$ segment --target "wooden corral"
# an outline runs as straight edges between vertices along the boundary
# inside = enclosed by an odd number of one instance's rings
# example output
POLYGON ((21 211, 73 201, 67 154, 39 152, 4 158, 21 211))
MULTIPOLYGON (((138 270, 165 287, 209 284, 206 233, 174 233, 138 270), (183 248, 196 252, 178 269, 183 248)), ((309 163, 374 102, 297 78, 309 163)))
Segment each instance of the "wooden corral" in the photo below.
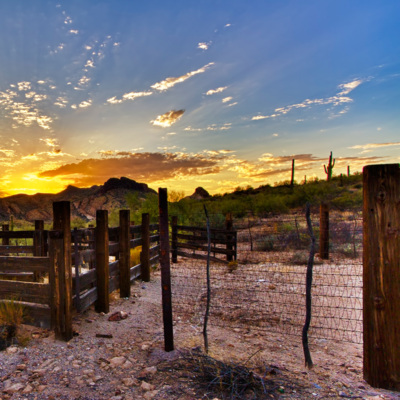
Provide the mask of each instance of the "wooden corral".
POLYGON ((120 226, 113 228, 108 227, 108 214, 106 210, 98 210, 95 228, 71 230, 70 219, 69 202, 55 202, 54 207, 54 223, 52 232, 44 230, 42 221, 35 221, 35 231, 10 231, 5 224, 0 234, 0 301, 14 300, 23 304, 28 317, 26 323, 55 329, 56 337, 68 341, 72 336, 72 315, 73 309, 81 313, 93 304, 98 312, 108 312, 109 294, 119 288, 121 297, 130 297, 130 284, 136 279, 150 280, 150 267, 159 261, 159 243, 158 224, 150 225, 148 215, 143 215, 142 225, 130 225, 130 215, 128 210, 120 210, 120 226), (142 246, 140 264, 130 265, 130 250, 142 246))

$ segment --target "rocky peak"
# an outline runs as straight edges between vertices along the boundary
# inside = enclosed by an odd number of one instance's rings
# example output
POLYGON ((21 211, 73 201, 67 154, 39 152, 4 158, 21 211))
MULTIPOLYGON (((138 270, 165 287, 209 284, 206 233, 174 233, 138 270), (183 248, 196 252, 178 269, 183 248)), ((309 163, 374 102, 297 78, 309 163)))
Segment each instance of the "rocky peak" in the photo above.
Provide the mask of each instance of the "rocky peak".
POLYGON ((195 190, 195 192, 189 197, 193 199, 200 200, 205 199, 211 197, 211 196, 205 189, 201 187, 197 187, 195 190))

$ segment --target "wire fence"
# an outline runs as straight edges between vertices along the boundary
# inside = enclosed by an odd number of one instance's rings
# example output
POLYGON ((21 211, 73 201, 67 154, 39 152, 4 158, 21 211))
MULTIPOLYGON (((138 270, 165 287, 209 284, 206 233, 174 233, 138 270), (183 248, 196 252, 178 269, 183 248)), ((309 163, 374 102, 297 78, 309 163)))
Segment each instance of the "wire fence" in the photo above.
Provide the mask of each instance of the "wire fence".
MULTIPOLYGON (((292 215, 256 219, 249 217, 236 221, 235 228, 238 232, 238 261, 227 264, 212 263, 210 267, 211 285, 211 303, 209 325, 255 329, 300 337, 305 318, 306 267, 309 254, 310 238, 307 232, 305 216, 299 215, 292 215)), ((330 253, 329 260, 321 260, 317 255, 314 261, 312 295, 312 315, 310 336, 319 339, 334 339, 347 342, 362 343, 362 222, 360 214, 350 213, 334 213, 330 220, 330 253)), ((206 262, 185 258, 178 258, 178 263, 172 264, 172 280, 174 311, 178 317, 191 323, 201 325, 204 318, 207 294, 206 283, 206 262)), ((319 233, 319 215, 313 215, 313 227, 318 243, 319 233)))

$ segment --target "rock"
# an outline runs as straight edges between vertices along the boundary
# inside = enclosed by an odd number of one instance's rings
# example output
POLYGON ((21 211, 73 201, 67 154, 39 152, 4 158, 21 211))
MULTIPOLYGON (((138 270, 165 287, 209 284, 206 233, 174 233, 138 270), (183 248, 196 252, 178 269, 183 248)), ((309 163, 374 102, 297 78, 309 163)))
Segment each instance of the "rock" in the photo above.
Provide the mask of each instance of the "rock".
POLYGON ((147 383, 149 382, 143 381, 142 382, 141 386, 140 386, 142 390, 147 391, 153 391, 155 387, 154 386, 154 385, 147 383))
POLYGON ((16 346, 11 346, 7 348, 6 351, 7 354, 14 354, 18 352, 18 347, 16 346))
POLYGON ((127 318, 128 316, 128 314, 126 312, 122 311, 117 311, 119 312, 114 312, 108 319, 108 321, 119 321, 127 318))
POLYGON ((144 394, 144 398, 147 399, 152 399, 158 394, 158 390, 152 390, 154 391, 149 391, 144 394))
POLYGON ((13 383, 15 384, 8 385, 8 387, 7 388, 5 384, 4 387, 4 391, 7 393, 12 394, 10 393, 15 393, 24 389, 25 387, 25 385, 21 383, 13 383))
POLYGON ((96 337, 101 338, 113 338, 113 335, 112 334, 102 333, 96 333, 96 337))
POLYGON ((128 377, 129 378, 124 378, 121 380, 123 384, 124 385, 128 387, 134 386, 138 385, 138 381, 135 379, 128 377))
POLYGON ((115 357, 110 360, 110 366, 113 368, 120 366, 121 366, 127 361, 125 357, 123 356, 118 356, 120 357, 115 357))
POLYGON ((33 387, 29 384, 23 389, 22 393, 24 394, 28 394, 32 392, 33 391, 33 387))

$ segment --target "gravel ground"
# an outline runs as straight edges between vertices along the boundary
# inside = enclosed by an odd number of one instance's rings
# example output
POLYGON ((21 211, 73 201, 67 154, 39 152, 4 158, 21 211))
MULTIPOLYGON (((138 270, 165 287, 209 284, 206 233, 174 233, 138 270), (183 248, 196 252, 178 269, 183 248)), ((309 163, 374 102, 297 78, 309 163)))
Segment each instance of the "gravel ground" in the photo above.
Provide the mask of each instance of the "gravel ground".
MULTIPOLYGON (((150 283, 136 283, 132 288, 133 296, 129 299, 112 299, 110 314, 96 314, 92 309, 74 318, 75 337, 68 343, 55 340, 51 332, 24 326, 21 333, 31 338, 25 347, 13 346, 0 353, 0 399, 82 399, 128 400, 133 399, 223 399, 222 395, 199 383, 199 374, 186 350, 203 344, 201 327, 185 323, 178 319, 175 324, 175 351, 167 353, 163 351, 163 335, 159 277, 155 276, 150 283), (110 321, 109 316, 121 312, 125 318, 117 321, 110 321)), ((399 393, 372 388, 362 380, 362 348, 355 346, 321 341, 311 343, 311 349, 316 366, 310 371, 303 366, 302 348, 299 344, 262 332, 253 332, 248 329, 224 329, 210 326, 210 355, 226 363, 247 364, 257 376, 263 376, 271 384, 272 390, 260 398, 305 399, 340 398, 367 399, 400 399, 399 393)), ((255 398, 250 395, 241 398, 255 398)))

